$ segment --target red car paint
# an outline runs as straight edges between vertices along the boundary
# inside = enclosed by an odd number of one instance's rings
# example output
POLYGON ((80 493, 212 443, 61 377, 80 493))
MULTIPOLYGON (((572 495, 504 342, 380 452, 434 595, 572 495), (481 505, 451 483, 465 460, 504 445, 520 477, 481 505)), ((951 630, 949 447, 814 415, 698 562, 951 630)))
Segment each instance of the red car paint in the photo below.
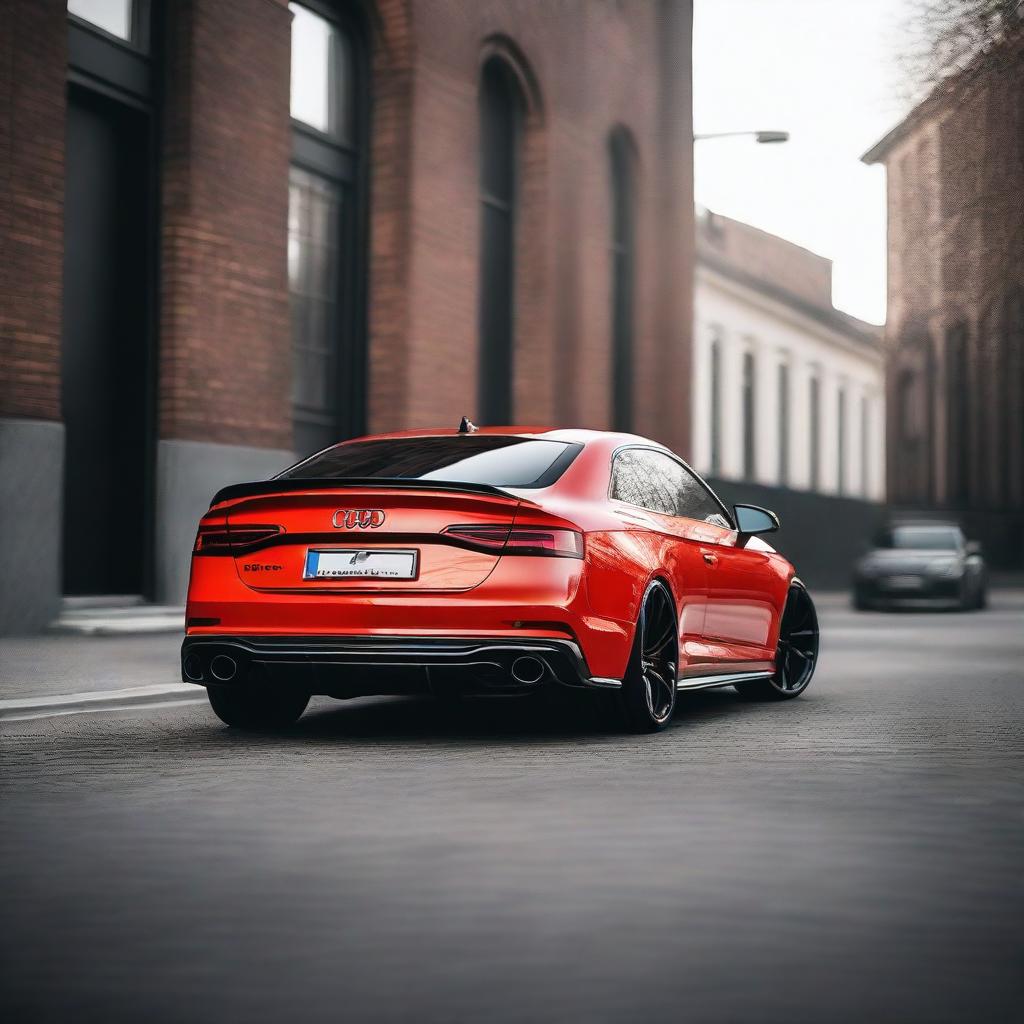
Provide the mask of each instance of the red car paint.
MULTIPOLYGON (((653 512, 609 497, 613 455, 625 447, 646 447, 670 454, 659 444, 633 435, 595 431, 491 426, 480 433, 562 441, 584 446, 555 484, 540 488, 503 488, 506 494, 461 493, 419 481, 414 489, 368 484, 229 497, 212 506, 200 526, 215 542, 219 529, 242 541, 255 538, 250 550, 206 557, 199 543, 193 557, 186 612, 187 637, 306 637, 569 638, 579 644, 591 676, 619 681, 626 671, 642 596, 653 579, 666 581, 674 600, 679 629, 679 680, 721 673, 773 670, 781 616, 794 570, 788 561, 757 537, 746 538, 722 525, 653 512), (320 549, 385 547, 416 550, 418 562, 416 579, 302 579, 304 560, 309 547, 320 549), (511 524, 514 530, 571 531, 582 538, 583 557, 554 557, 471 549, 450 544, 444 532, 452 526, 511 524), (346 514, 351 510, 372 512, 363 527, 346 514)), ((451 429, 401 432, 372 438, 452 436, 451 429)))

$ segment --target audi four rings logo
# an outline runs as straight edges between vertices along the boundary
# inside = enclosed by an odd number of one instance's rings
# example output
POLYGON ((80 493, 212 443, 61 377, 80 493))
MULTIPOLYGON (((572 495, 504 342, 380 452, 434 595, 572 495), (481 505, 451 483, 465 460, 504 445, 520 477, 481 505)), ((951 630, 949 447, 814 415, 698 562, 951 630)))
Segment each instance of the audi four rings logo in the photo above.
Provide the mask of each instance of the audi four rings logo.
POLYGON ((332 524, 337 529, 374 529, 382 526, 385 520, 385 514, 383 510, 377 509, 340 509, 335 511, 332 517, 332 524))

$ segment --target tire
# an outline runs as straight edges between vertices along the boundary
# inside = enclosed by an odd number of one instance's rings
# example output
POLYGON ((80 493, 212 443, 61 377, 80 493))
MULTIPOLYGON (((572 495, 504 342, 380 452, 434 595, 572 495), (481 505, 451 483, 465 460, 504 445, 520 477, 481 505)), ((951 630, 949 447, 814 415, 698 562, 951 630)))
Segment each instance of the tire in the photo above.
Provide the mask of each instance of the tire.
POLYGON ((678 622, 672 597, 666 585, 656 580, 649 585, 643 597, 628 665, 621 689, 615 696, 616 723, 622 730, 634 733, 648 733, 662 730, 671 719, 676 703, 676 678, 678 670, 678 622))
POLYGON ((210 704, 216 715, 228 726, 246 730, 269 730, 285 728, 297 721, 304 711, 309 701, 309 695, 303 691, 271 686, 264 684, 254 685, 243 682, 226 686, 207 686, 207 693, 210 704))
POLYGON ((776 657, 776 672, 771 678, 735 684, 735 688, 744 698, 752 700, 779 701, 791 699, 803 693, 811 681, 816 665, 819 648, 819 632, 816 612, 812 599, 801 581, 794 579, 791 583, 780 626, 776 657))

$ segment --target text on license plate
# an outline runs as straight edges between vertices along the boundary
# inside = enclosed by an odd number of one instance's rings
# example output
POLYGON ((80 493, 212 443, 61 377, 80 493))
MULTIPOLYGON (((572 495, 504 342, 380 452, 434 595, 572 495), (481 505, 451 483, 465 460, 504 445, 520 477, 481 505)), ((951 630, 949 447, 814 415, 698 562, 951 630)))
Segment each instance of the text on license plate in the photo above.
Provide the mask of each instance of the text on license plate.
POLYGON ((407 580, 415 579, 417 571, 417 552, 413 550, 335 549, 326 550, 308 549, 302 577, 310 579, 368 578, 407 580))

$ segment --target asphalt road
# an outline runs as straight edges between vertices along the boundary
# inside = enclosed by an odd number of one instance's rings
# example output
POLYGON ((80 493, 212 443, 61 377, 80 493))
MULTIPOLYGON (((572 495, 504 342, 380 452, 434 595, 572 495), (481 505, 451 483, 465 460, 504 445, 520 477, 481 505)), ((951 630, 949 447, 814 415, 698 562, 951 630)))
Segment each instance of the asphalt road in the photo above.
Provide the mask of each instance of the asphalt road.
POLYGON ((4 722, 0 784, 1 962, 4 1018, 11 1021, 534 1020, 987 1021, 1024 1020, 1024 594, 995 594, 992 611, 972 614, 856 614, 836 606, 823 612, 823 658, 807 695, 779 706, 742 703, 730 690, 688 696, 666 734, 626 738, 595 732, 591 721, 494 700, 450 713, 424 701, 318 702, 287 735, 247 736, 224 729, 201 704, 4 722))

